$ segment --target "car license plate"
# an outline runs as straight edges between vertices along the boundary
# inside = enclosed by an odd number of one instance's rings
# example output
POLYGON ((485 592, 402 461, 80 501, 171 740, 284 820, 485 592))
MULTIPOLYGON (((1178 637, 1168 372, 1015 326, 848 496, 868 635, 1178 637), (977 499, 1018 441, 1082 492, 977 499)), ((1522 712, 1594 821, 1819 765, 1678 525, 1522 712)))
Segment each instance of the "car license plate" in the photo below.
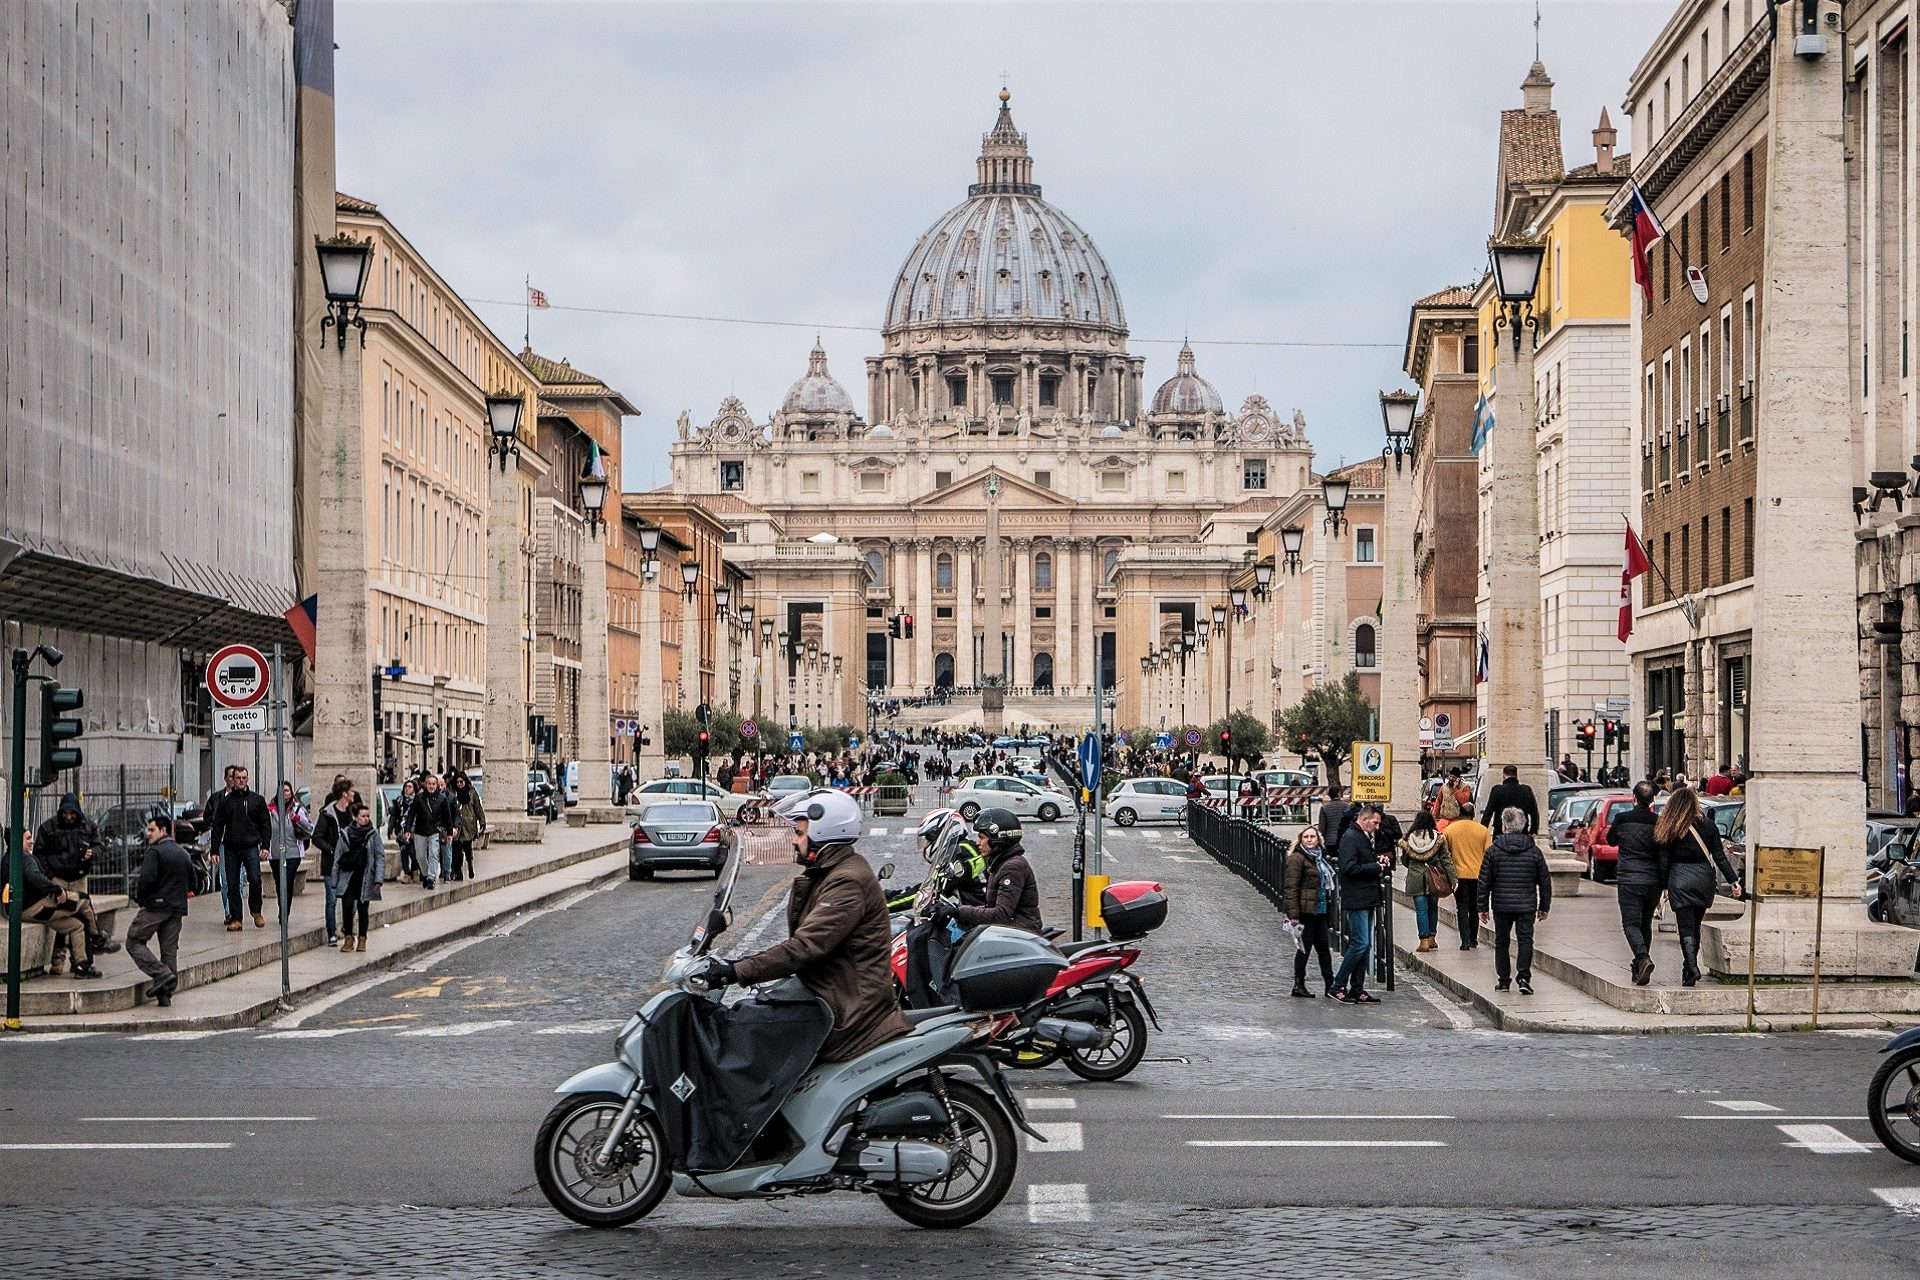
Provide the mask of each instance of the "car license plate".
POLYGON ((662 833, 659 838, 661 843, 668 844, 687 844, 693 841, 693 835, 682 833, 662 833))

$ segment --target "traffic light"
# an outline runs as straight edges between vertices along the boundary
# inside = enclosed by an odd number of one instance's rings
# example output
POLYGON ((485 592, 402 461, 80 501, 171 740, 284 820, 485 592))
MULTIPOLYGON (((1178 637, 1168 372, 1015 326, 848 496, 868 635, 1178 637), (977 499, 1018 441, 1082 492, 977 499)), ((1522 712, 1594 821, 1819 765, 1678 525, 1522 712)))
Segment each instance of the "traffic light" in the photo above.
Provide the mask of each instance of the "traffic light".
POLYGON ((703 728, 697 732, 694 753, 696 757, 703 758, 708 755, 711 741, 711 734, 707 729, 703 728))
POLYGON ((1595 745, 1596 733, 1596 727, 1591 720, 1578 723, 1576 727, 1577 734, 1581 745, 1585 750, 1590 752, 1595 745))
POLYGON ((421 743, 423 750, 429 750, 435 745, 436 737, 436 729, 434 725, 428 724, 422 730, 421 743))
POLYGON ((900 619, 902 638, 912 639, 914 635, 914 620, 912 614, 901 614, 900 619))
POLYGON ((902 639, 901 615, 889 615, 888 620, 888 634, 890 639, 902 639))
POLYGON ((1219 751, 1222 756, 1232 756, 1232 738, 1231 731, 1227 729, 1222 729, 1219 735, 1219 751))
POLYGON ((1609 718, 1604 721, 1603 732, 1603 740, 1606 746, 1612 747, 1615 743, 1619 725, 1616 720, 1609 718))
POLYGON ((41 784, 46 785, 61 771, 80 767, 84 758, 79 748, 61 745, 79 739, 84 731, 83 720, 67 713, 79 711, 84 705, 83 690, 65 687, 49 680, 41 686, 41 757, 40 764, 41 784))
POLYGON ((1618 724, 1617 735, 1617 745, 1623 753, 1628 749, 1629 727, 1624 721, 1618 724))

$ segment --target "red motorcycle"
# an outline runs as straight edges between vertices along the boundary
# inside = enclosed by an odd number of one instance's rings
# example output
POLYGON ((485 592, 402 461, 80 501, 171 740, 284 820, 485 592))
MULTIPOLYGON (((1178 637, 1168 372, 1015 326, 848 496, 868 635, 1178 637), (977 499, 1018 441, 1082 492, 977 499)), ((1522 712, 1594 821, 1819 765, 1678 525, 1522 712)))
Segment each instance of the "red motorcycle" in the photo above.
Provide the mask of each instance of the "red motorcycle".
MULTIPOLYGON (((1114 1081, 1128 1075, 1145 1056, 1148 1022, 1159 1031, 1157 1017, 1138 977, 1129 971, 1143 951, 1136 941, 1165 921, 1168 901, 1158 882, 1140 881, 1112 884, 1102 892, 1102 915, 1110 937, 1102 941, 1056 944, 1067 963, 1041 998, 1024 1008, 999 1014, 988 1040, 1010 1051, 1014 1067, 1039 1068, 1062 1062, 1077 1075, 1093 1081, 1114 1081)), ((895 931, 891 956, 894 980, 905 1005, 908 950, 907 931, 903 928, 895 931)))

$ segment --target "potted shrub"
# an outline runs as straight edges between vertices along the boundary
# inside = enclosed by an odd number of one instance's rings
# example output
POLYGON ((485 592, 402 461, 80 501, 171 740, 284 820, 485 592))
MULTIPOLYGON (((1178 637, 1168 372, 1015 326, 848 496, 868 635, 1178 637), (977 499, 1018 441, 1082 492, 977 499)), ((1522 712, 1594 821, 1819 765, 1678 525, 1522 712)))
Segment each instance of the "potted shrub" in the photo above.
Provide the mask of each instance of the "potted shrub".
POLYGON ((911 788, 904 774, 896 771, 890 771, 879 775, 875 780, 876 791, 874 797, 873 812, 878 816, 902 816, 908 812, 911 795, 911 788))

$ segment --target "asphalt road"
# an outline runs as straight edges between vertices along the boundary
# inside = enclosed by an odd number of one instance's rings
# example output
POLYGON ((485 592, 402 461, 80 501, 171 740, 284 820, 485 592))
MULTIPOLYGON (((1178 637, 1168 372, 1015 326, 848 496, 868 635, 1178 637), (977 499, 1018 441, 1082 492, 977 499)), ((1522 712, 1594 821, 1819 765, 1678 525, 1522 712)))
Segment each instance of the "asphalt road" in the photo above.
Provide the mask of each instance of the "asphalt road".
MULTIPOLYGON (((1240 1275, 1259 1268, 1359 1276, 1887 1276, 1920 1274, 1920 1173, 1874 1145, 1862 1105, 1878 1042, 1838 1032, 1790 1036, 1556 1037, 1496 1033, 1435 992, 1404 983, 1375 1009, 1288 998, 1275 962, 1286 957, 1271 908, 1169 829, 1110 833, 1113 875, 1162 880, 1174 902, 1141 967, 1167 1027, 1132 1078, 1091 1085, 1058 1068, 1015 1076, 1030 1117, 1054 1140, 1023 1152, 1018 1186, 986 1224, 958 1234, 916 1233, 861 1196, 740 1204, 671 1198, 643 1225, 607 1234, 571 1227, 546 1207, 532 1181, 531 1138, 557 1081, 609 1055, 612 1031, 646 994, 712 895, 710 879, 623 880, 267 1027, 218 1034, 0 1039, 0 1230, 17 1239, 59 1222, 59 1275, 856 1275, 989 1270, 997 1275, 1240 1275)), ((745 868, 725 952, 778 934, 786 869, 745 868)), ((1050 919, 1065 920, 1071 825, 1064 822, 1029 839, 1050 919)), ((864 847, 918 875, 898 821, 880 819, 864 847)))

